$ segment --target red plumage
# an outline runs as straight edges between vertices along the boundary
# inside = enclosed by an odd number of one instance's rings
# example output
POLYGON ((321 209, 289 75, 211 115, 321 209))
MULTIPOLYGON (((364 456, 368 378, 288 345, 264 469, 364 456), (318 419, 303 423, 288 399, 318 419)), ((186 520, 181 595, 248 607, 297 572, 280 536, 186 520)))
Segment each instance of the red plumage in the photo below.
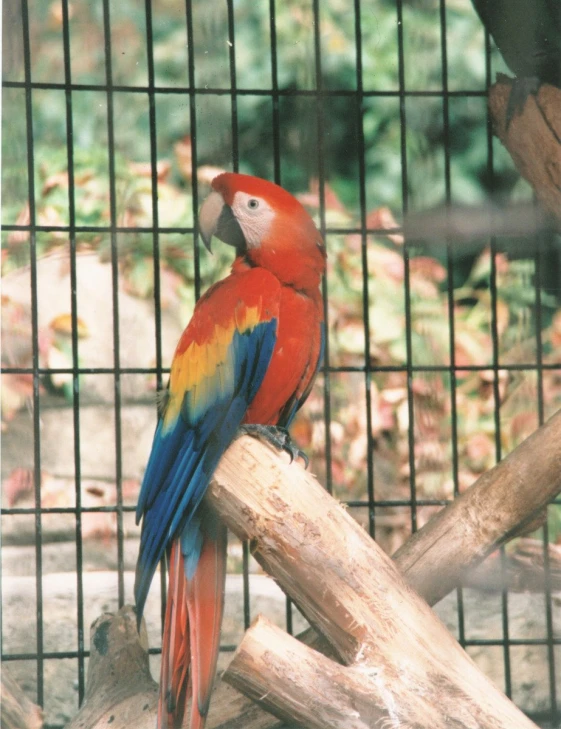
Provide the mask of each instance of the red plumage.
POLYGON ((164 545, 168 547, 169 587, 163 643, 158 727, 174 729, 185 726, 189 712, 191 729, 203 729, 216 668, 223 604, 226 555, 225 529, 200 500, 216 464, 241 423, 288 426, 308 395, 320 363, 323 333, 323 304, 319 286, 325 266, 325 249, 320 235, 308 213, 294 197, 272 183, 248 176, 226 173, 213 180, 213 191, 200 210, 200 226, 204 239, 214 235, 235 245, 238 253, 229 276, 211 288, 198 302, 192 319, 178 343, 171 371, 169 389, 141 492, 138 510, 144 517, 136 590, 141 611, 148 585, 164 545), (188 696, 192 696, 191 711, 186 711, 188 696))

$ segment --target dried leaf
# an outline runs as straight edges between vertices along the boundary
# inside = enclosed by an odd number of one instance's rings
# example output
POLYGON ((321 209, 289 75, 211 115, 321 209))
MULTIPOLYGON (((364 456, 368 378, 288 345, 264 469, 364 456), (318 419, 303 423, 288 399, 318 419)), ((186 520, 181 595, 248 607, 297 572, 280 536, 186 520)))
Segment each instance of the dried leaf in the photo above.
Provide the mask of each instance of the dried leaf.
POLYGON ((427 256, 416 256, 410 259, 410 272, 412 276, 418 276, 435 282, 441 283, 446 279, 447 275, 446 268, 435 259, 427 256))
MULTIPOLYGON (((389 207, 383 207, 377 208, 369 212, 366 217, 366 225, 369 230, 376 230, 385 231, 399 228, 400 227, 396 221, 389 207)), ((392 232, 394 233, 386 233, 386 236, 393 242, 398 245, 402 245, 404 242, 404 237, 402 233, 392 232)))
MULTIPOLYGON (((147 178, 152 178, 152 164, 149 162, 144 163, 134 162, 129 162, 129 169, 135 176, 147 178)), ((159 182, 163 182, 167 180, 171 169, 171 162, 168 160, 158 160, 156 166, 156 177, 159 182)))
POLYGON ((182 175, 187 179, 192 179, 192 145, 191 138, 188 134, 179 141, 175 143, 174 150, 179 169, 182 175))
MULTIPOLYGON (((29 240, 29 231, 21 231, 15 230, 8 233, 7 242, 8 246, 14 246, 25 243, 29 240)), ((15 222, 16 225, 21 226, 26 226, 30 225, 30 210, 29 205, 27 202, 20 212, 15 222)))
POLYGON ((62 171, 53 174, 48 177, 43 185, 42 191, 42 195, 45 196, 50 192, 57 187, 61 187, 68 188, 68 171, 62 171))
POLYGON ((2 395, 1 401, 2 417, 3 423, 5 424, 12 420, 18 411, 31 399, 33 392, 33 376, 29 374, 20 374, 4 373, 1 378, 0 387, 2 395))
POLYGON ((34 491, 34 473, 33 469, 25 468, 17 468, 12 470, 8 477, 3 480, 2 487, 7 507, 13 507, 19 501, 27 496, 32 495, 34 491))
MULTIPOLYGON (((67 370, 72 368, 72 359, 70 355, 62 351, 55 346, 52 346, 49 351, 47 357, 47 367, 54 370, 63 369, 67 370)), ((54 386, 58 388, 63 387, 72 383, 72 373, 50 372, 50 378, 54 386)))
POLYGON ((204 165, 197 168, 197 177, 198 181, 210 185, 213 179, 217 176, 226 171, 222 168, 216 167, 208 165, 204 165))
MULTIPOLYGON (((72 315, 68 313, 58 315, 52 319, 49 325, 52 330, 58 334, 71 335, 73 331, 72 322, 72 315)), ((77 333, 79 338, 85 338, 89 336, 89 331, 87 326, 83 320, 78 316, 76 321, 77 327, 77 333)))

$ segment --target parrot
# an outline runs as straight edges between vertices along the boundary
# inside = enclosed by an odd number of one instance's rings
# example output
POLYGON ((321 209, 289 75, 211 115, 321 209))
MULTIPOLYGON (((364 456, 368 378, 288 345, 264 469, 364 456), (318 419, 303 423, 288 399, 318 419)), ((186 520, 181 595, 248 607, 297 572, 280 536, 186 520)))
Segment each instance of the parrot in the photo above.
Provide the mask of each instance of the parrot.
POLYGON ((179 340, 172 362, 167 389, 162 394, 152 446, 140 490, 135 520, 142 523, 134 591, 139 626, 150 585, 160 560, 165 557, 168 565, 168 592, 164 625, 157 729, 174 729, 185 726, 204 728, 217 662, 224 600, 227 535, 225 527, 202 498, 225 450, 242 432, 263 439, 295 456, 302 454, 291 440, 287 429, 309 394, 323 357, 325 337, 323 300, 320 286, 326 265, 326 249, 320 232, 302 204, 283 188, 267 180, 240 173, 223 172, 213 179, 210 192, 199 210, 199 228, 204 245, 210 250, 213 236, 235 248, 235 258, 229 275, 209 288, 198 301, 190 321, 179 340))

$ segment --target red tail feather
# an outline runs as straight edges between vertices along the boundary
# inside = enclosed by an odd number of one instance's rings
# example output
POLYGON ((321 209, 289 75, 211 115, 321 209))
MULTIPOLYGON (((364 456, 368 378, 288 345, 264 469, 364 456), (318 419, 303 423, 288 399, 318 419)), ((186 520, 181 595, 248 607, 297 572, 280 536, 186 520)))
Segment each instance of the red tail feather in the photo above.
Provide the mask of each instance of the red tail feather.
POLYGON ((184 561, 179 540, 173 540, 169 562, 169 583, 163 641, 160 684, 160 698, 158 710, 158 729, 178 729, 182 727, 189 690, 189 670, 190 660, 189 627, 186 580, 184 568, 184 561))
POLYGON ((193 699, 191 709, 191 729, 203 729, 211 695, 219 651, 220 635, 224 601, 224 586, 226 570, 226 548, 227 544, 226 529, 213 515, 207 513, 203 526, 204 540, 200 558, 193 578, 188 584, 188 605, 190 624, 193 699))
POLYGON ((200 527, 203 533, 203 546, 194 576, 190 581, 185 576, 184 561, 179 540, 174 540, 170 553, 168 598, 164 630, 158 715, 158 729, 180 729, 188 725, 192 729, 203 729, 209 704, 219 651, 220 631, 223 611, 226 558, 226 529, 212 516, 207 512, 200 527), (192 696, 190 725, 185 723, 187 701, 192 696))

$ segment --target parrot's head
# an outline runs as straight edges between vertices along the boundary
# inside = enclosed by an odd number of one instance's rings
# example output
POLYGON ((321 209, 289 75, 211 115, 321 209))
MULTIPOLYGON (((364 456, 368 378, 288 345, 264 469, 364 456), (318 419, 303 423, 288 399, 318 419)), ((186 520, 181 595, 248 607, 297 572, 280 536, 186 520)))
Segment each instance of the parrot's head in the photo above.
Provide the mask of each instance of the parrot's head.
POLYGON ((212 235, 236 248, 238 257, 242 259, 249 265, 256 265, 270 270, 281 282, 302 290, 317 288, 325 268, 325 248, 321 236, 312 219, 300 202, 278 185, 265 180, 248 175, 233 173, 223 173, 212 181, 212 191, 201 207, 199 215, 199 225, 202 238, 208 250, 212 235))

